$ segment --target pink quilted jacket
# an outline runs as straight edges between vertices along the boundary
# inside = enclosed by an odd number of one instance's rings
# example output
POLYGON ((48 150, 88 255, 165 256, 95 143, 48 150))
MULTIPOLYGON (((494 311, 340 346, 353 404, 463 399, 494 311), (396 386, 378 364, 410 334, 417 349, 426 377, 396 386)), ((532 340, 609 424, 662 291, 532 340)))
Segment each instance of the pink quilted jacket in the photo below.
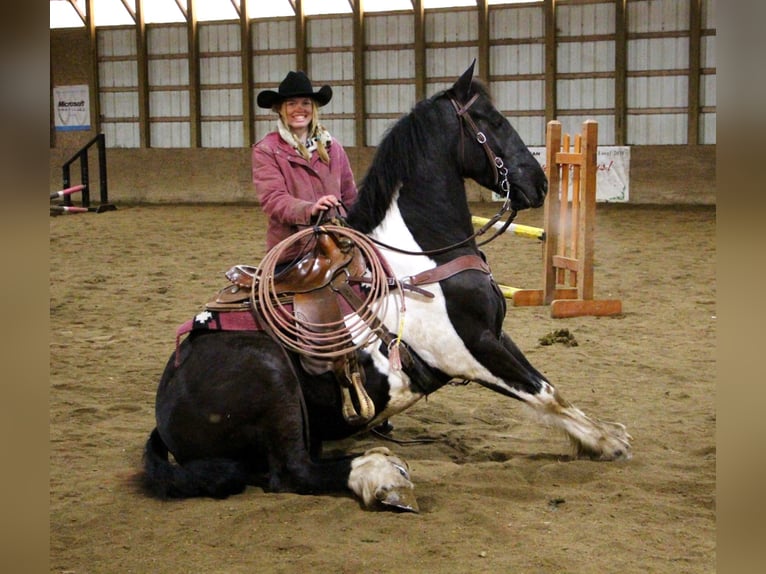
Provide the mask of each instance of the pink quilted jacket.
MULTIPOLYGON (((328 147, 329 165, 323 163, 316 152, 312 154, 310 161, 306 160, 279 136, 278 132, 271 132, 252 147, 252 178, 262 208, 269 218, 267 234, 267 248, 271 249, 277 243, 311 223, 310 209, 319 197, 329 194, 336 195, 348 209, 356 201, 357 191, 349 160, 343 146, 334 138, 328 147)), ((296 245, 293 250, 285 253, 281 258, 280 263, 294 258, 300 247, 296 245)))

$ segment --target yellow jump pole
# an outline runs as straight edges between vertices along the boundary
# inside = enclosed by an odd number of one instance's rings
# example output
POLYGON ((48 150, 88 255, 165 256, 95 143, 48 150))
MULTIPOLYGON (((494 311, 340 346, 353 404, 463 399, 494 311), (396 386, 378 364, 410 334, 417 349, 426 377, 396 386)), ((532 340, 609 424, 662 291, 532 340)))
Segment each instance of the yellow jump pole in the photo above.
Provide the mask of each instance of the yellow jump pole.
MULTIPOLYGON (((511 223, 506 230, 506 234, 509 232, 519 236, 542 240, 545 240, 545 229, 519 224, 511 223)), ((472 223, 476 226, 485 225, 489 220, 489 219, 477 216, 472 216, 472 223)), ((499 229, 505 224, 502 222, 497 222, 491 227, 499 229)))
POLYGON ((499 284, 498 286, 505 299, 513 299, 513 294, 522 289, 499 284))

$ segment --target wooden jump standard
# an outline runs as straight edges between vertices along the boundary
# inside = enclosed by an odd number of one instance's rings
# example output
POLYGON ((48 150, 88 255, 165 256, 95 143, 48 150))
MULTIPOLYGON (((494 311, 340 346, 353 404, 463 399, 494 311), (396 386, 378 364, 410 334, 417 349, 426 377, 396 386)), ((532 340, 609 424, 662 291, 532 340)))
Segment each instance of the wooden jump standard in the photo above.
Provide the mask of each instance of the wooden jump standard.
POLYGON ((565 133, 562 140, 561 123, 554 120, 547 124, 546 143, 546 172, 549 182, 549 190, 544 209, 543 289, 519 289, 501 286, 505 295, 512 299, 514 306, 550 305, 552 318, 583 316, 606 316, 620 314, 622 309, 621 300, 594 300, 594 278, 593 273, 597 162, 598 122, 591 120, 584 121, 582 133, 575 136, 574 148, 570 150, 570 135, 565 133), (568 196, 571 181, 572 197, 568 196))

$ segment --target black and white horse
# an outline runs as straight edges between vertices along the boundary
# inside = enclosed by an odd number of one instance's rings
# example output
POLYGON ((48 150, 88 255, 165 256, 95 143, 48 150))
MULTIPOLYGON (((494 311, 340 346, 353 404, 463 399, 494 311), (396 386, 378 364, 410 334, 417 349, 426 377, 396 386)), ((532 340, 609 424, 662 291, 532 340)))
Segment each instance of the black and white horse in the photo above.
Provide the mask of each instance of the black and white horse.
POLYGON ((381 502, 405 509, 414 507, 403 496, 412 487, 406 462, 383 447, 340 459, 322 458, 322 443, 373 428, 454 379, 470 380, 526 404, 569 437, 577 455, 603 461, 630 458, 630 438, 623 425, 594 420, 563 399, 551 383, 533 367, 501 327, 507 306, 489 271, 482 267, 463 180, 468 176, 485 187, 507 195, 507 205, 515 210, 542 206, 547 189, 546 176, 510 123, 498 112, 482 84, 473 79, 473 64, 449 89, 419 103, 387 132, 359 189, 359 198, 346 218, 349 226, 376 241, 395 277, 403 283, 424 272, 434 272, 437 281, 423 286, 433 297, 406 290, 404 321, 397 295, 380 318, 391 333, 398 333, 411 359, 402 369, 392 368, 385 345, 373 343, 358 351, 367 390, 377 415, 362 427, 351 425, 342 417, 340 389, 333 375, 309 375, 294 357, 263 331, 219 331, 190 334, 171 357, 161 378, 156 399, 156 425, 145 448, 143 483, 152 494, 163 497, 211 496, 221 498, 243 491, 249 483, 268 490, 304 493, 338 492, 350 489, 370 508, 381 502), (475 263, 452 273, 438 273, 450 264, 467 259, 475 263))

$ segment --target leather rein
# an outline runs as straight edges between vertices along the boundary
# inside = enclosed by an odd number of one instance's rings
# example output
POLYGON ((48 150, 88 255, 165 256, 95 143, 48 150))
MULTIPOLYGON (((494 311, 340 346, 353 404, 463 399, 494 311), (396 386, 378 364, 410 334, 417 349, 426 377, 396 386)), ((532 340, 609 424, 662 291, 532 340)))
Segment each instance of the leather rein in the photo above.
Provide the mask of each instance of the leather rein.
POLYGON ((441 248, 423 251, 411 251, 395 247, 371 238, 374 243, 389 250, 408 255, 435 255, 445 253, 460 247, 481 236, 502 219, 507 212, 511 212, 508 218, 501 227, 491 236, 476 245, 481 246, 487 244, 506 231, 517 215, 517 211, 511 208, 510 193, 510 184, 508 180, 508 170, 501 158, 495 154, 489 145, 487 137, 478 127, 468 111, 481 95, 476 93, 464 104, 460 104, 451 92, 445 92, 457 115, 461 123, 461 139, 460 144, 462 161, 464 165, 464 127, 469 130, 473 139, 481 145, 486 154, 494 173, 494 186, 499 188, 505 195, 505 199, 499 211, 480 228, 468 237, 458 242, 441 248))

